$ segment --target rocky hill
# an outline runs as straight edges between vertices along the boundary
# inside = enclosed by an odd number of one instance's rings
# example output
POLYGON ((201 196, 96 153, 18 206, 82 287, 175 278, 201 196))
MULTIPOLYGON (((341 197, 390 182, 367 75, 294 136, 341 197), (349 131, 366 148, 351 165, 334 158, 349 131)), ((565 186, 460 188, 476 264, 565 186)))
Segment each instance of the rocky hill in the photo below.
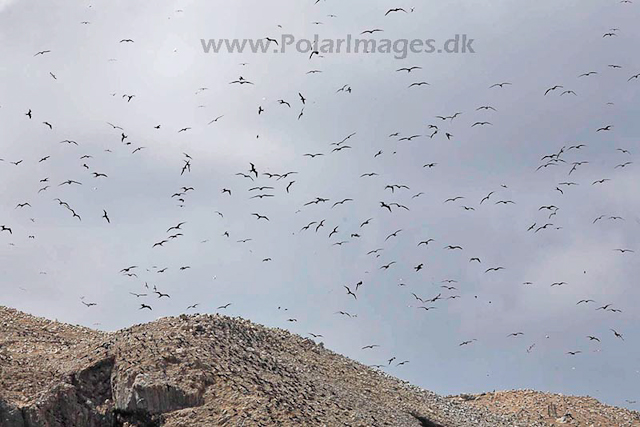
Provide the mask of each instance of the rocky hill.
POLYGON ((559 424, 605 426, 640 426, 640 413, 602 405, 593 399, 563 397, 532 392, 515 392, 443 397, 413 386, 327 350, 322 345, 282 330, 265 328, 242 319, 207 315, 183 316, 163 319, 112 333, 105 333, 34 317, 9 308, 0 307, 0 427, 199 426, 543 426, 559 424))

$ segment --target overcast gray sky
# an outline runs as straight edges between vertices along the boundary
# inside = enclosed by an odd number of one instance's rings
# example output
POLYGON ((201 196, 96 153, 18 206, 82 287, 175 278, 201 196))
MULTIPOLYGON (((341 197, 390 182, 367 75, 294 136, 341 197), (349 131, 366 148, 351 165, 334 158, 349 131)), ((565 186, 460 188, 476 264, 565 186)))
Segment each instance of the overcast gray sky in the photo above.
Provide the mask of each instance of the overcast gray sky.
POLYGON ((1 303, 33 314, 110 330, 185 312, 188 305, 199 303, 196 312, 221 312, 300 334, 318 333, 327 347, 367 364, 384 364, 388 373, 443 394, 517 388, 592 395, 608 403, 638 409, 640 372, 638 297, 640 209, 638 154, 640 79, 627 80, 639 73, 639 5, 612 1, 453 1, 442 3, 371 1, 178 1, 40 2, 0 0, 0 180, 0 222, 13 230, 0 232, 1 303), (280 37, 288 33, 298 38, 341 38, 376 28, 375 39, 435 39, 438 44, 460 33, 474 39, 474 54, 418 53, 399 60, 388 54, 302 54, 204 53, 200 39, 280 37), (181 221, 181 236, 152 249, 181 221), (248 172, 252 161, 260 175, 252 180, 235 174, 248 172), (354 132, 345 149, 333 153, 335 144, 354 132), (181 175, 185 152, 191 157, 191 170, 181 175), (323 220, 323 228, 301 231, 302 226, 323 220), (379 202, 405 204, 389 213, 379 202), (123 276, 119 270, 134 265, 136 277, 123 276), (262 174, 296 172, 281 180, 262 174), (53 198, 61 199, 82 218, 78 219, 53 198), (172 297, 159 299, 145 283, 172 297), (436 302, 420 303, 411 293, 425 300, 443 294, 436 302), (229 84, 241 76, 254 85, 229 84), (195 190, 172 198, 184 185, 195 190), (560 152, 551 166, 543 156, 560 152), (319 196, 330 201, 304 206, 319 196), (572 163, 587 161, 570 174, 572 163), (409 74, 396 69, 420 66, 409 74), (72 179, 83 185, 58 185, 72 179), (606 304, 622 313, 597 308, 606 304), (331 207, 346 197, 354 201, 331 207), (407 87, 423 80, 430 85, 407 87), (129 292, 150 294, 138 299, 129 292), (395 6, 407 10, 387 14, 395 6), (154 310, 138 310, 142 302, 154 310), (250 198, 259 193, 276 197, 250 198), (304 153, 324 153, 312 159, 304 153))

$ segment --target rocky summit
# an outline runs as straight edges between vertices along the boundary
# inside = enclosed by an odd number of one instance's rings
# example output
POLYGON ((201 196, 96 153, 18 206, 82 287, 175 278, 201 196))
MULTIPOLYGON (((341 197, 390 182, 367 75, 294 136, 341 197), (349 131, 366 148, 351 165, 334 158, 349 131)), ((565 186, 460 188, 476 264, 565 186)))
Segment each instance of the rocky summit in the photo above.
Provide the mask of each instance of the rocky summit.
POLYGON ((283 330, 266 328, 243 319, 212 315, 200 315, 172 317, 114 332, 107 333, 39 318, 0 306, 0 427, 205 426, 478 426, 543 426, 564 424, 587 426, 640 426, 640 413, 599 404, 595 399, 566 397, 526 391, 443 397, 413 386, 325 349, 323 345, 283 330))

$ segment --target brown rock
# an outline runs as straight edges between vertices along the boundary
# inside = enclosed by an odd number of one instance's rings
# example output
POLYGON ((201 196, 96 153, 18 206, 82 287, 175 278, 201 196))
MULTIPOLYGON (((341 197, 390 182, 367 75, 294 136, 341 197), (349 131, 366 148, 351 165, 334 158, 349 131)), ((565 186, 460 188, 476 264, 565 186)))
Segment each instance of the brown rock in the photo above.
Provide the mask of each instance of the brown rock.
POLYGON ((595 425, 640 426, 638 413, 601 405, 593 399, 579 398, 580 405, 566 405, 568 397, 530 393, 522 394, 494 393, 456 398, 445 398, 415 387, 332 352, 308 339, 277 329, 266 328, 242 319, 205 315, 166 318, 113 333, 106 333, 37 318, 0 306, 0 427, 129 427, 256 426, 379 426, 402 427, 439 426, 456 427, 547 426, 549 405, 555 405, 559 414, 570 412, 577 422, 586 419, 595 425), (609 424, 597 424, 600 419, 609 424))

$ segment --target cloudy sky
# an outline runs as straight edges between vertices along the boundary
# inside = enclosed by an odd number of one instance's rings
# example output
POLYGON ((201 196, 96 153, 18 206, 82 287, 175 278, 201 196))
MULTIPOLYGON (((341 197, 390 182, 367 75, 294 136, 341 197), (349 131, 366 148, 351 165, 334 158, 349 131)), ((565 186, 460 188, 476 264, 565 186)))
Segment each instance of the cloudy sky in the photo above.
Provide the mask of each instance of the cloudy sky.
POLYGON ((453 1, 442 3, 371 1, 158 1, 153 4, 127 1, 50 3, 0 0, 0 180, 0 223, 13 231, 0 231, 0 303, 48 318, 110 330, 186 312, 219 312, 305 335, 321 333, 325 346, 369 365, 382 364, 388 373, 442 394, 520 388, 596 396, 605 402, 637 409, 640 374, 639 293, 640 174, 635 159, 640 149, 640 79, 629 79, 640 72, 638 5, 615 0, 511 2, 507 1, 453 1), (435 39, 437 47, 457 34, 472 38, 474 53, 411 53, 404 60, 384 53, 273 53, 204 53, 200 39, 308 38, 337 39, 375 29, 374 39, 435 39), (246 178, 252 162, 260 175, 246 178), (151 246, 177 233, 182 234, 158 247, 151 246), (241 76, 253 84, 229 84, 241 76), (135 277, 119 273, 131 265, 135 277), (379 202, 400 204, 389 211, 379 202), (280 179, 266 175, 296 172, 280 179), (305 205, 320 196, 328 202, 305 205), (158 298, 152 286, 171 297, 158 298), (191 168, 181 175, 188 154, 191 168), (410 74, 396 69, 417 66, 410 74), (407 12, 385 12, 399 6, 407 12), (154 310, 139 310, 141 302, 154 310))

